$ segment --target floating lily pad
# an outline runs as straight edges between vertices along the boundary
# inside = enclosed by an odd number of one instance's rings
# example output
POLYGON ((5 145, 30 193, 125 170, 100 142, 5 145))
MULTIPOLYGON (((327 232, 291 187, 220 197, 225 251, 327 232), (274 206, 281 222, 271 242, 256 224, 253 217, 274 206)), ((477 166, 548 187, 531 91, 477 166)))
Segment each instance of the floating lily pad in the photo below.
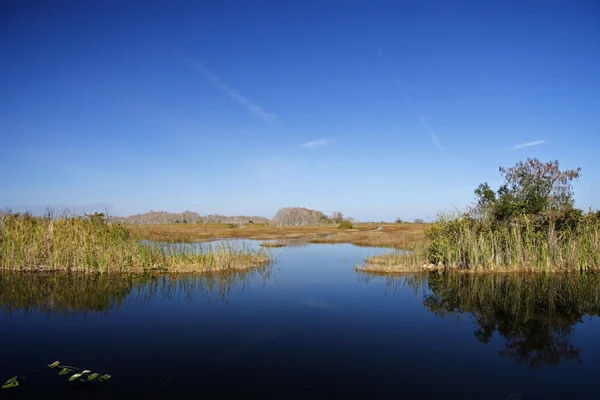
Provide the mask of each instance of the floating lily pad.
POLYGON ((6 381, 2 386, 3 389, 11 388, 19 386, 19 382, 17 380, 17 376, 14 376, 6 381))
POLYGON ((65 375, 69 373, 70 371, 71 370, 67 368, 63 368, 58 374, 59 375, 65 375))
POLYGON ((73 374, 69 379, 69 381, 73 381, 80 378, 85 375, 90 373, 92 371, 88 370, 85 370, 79 373, 73 374))
POLYGON ((99 377, 100 380, 105 381, 111 379, 111 375, 109 374, 104 374, 99 377))
POLYGON ((93 373, 88 376, 88 380, 91 381, 99 377, 101 375, 98 373, 93 373))
POLYGON ((56 361, 52 363, 47 365, 48 367, 53 369, 59 366, 60 364, 60 362, 58 361, 56 361))

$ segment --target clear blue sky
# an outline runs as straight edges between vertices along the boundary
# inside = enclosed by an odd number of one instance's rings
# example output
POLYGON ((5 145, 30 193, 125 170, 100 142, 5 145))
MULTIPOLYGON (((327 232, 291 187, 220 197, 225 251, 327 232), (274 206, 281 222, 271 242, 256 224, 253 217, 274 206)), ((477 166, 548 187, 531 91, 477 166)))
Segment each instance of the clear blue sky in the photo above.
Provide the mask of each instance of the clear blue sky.
POLYGON ((272 216, 280 206, 303 206, 329 212, 337 210, 360 220, 424 219, 471 204, 475 187, 486 180, 495 188, 502 182, 497 169, 534 156, 544 161, 558 159, 564 168, 582 167, 582 177, 575 186, 578 207, 600 206, 600 3, 596 1, 254 1, 51 1, 5 0, 0 3, 0 131, 1 155, 0 205, 18 210, 45 207, 107 207, 112 214, 121 215, 157 210, 272 216))

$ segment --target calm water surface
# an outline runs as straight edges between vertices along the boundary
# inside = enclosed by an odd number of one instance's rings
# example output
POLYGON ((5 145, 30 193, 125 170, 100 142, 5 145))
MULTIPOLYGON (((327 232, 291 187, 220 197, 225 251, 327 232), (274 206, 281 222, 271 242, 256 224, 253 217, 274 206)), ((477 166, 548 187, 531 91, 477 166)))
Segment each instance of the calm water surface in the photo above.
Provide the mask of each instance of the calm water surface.
POLYGON ((3 344, 0 380, 23 375, 19 387, 0 391, 3 398, 212 398, 335 398, 364 396, 368 398, 559 399, 592 399, 600 394, 596 383, 600 350, 600 280, 595 274, 579 278, 554 276, 545 278, 455 275, 390 278, 360 275, 352 267, 367 256, 381 254, 386 250, 343 245, 318 245, 273 249, 276 260, 274 267, 245 274, 171 278, 75 277, 64 275, 0 275, 0 335, 3 344), (55 361, 112 375, 114 380, 91 387, 73 385, 45 365, 55 361))

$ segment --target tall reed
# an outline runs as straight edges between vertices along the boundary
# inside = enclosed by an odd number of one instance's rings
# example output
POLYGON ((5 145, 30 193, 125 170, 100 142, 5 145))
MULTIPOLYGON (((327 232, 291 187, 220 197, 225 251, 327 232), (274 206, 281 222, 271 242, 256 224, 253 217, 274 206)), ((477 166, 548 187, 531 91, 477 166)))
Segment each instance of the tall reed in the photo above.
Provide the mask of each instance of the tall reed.
POLYGON ((86 216, 55 216, 50 214, 40 217, 24 214, 3 213, 0 217, 0 269, 11 270, 65 270, 95 272, 138 272, 150 270, 159 270, 171 272, 205 272, 219 270, 244 269, 266 264, 271 260, 266 250, 254 251, 248 248, 239 249, 227 244, 207 249, 175 250, 151 243, 144 243, 131 237, 129 231, 120 224, 107 222, 101 214, 86 216))
POLYGON ((533 218, 525 216, 505 224, 498 224, 485 220, 478 220, 466 217, 449 220, 442 219, 431 226, 426 232, 430 245, 427 252, 428 262, 441 265, 449 269, 485 270, 578 271, 598 270, 600 266, 600 221, 595 214, 590 214, 576 223, 556 229, 552 224, 542 225, 533 218))

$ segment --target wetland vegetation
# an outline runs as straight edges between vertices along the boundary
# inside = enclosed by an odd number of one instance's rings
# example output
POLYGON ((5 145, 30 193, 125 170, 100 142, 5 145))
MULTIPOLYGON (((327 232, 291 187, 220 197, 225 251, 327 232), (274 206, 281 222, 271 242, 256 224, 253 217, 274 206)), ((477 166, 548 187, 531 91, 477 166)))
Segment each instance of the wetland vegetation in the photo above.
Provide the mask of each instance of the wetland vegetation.
POLYGON ((600 212, 587 211, 575 208, 571 181, 578 178, 581 170, 560 170, 558 160, 544 163, 536 159, 529 159, 509 168, 499 168, 505 181, 496 192, 486 183, 481 184, 475 191, 477 202, 469 211, 454 218, 442 216, 425 230, 426 246, 415 246, 408 252, 397 252, 391 255, 370 259, 366 266, 357 268, 361 271, 387 273, 413 271, 425 268, 434 269, 449 269, 461 271, 529 271, 533 272, 598 270, 600 266, 600 212))
POLYGON ((245 248, 239 248, 225 242, 198 249, 163 246, 142 241, 132 236, 126 228, 118 223, 107 222, 103 214, 97 214, 86 216, 58 216, 48 215, 40 217, 27 214, 3 213, 0 217, 0 270, 39 271, 63 270, 94 273, 101 272, 115 272, 138 273, 152 271, 175 273, 207 272, 250 269, 266 264, 271 261, 269 253, 261 250, 256 251, 245 248))

